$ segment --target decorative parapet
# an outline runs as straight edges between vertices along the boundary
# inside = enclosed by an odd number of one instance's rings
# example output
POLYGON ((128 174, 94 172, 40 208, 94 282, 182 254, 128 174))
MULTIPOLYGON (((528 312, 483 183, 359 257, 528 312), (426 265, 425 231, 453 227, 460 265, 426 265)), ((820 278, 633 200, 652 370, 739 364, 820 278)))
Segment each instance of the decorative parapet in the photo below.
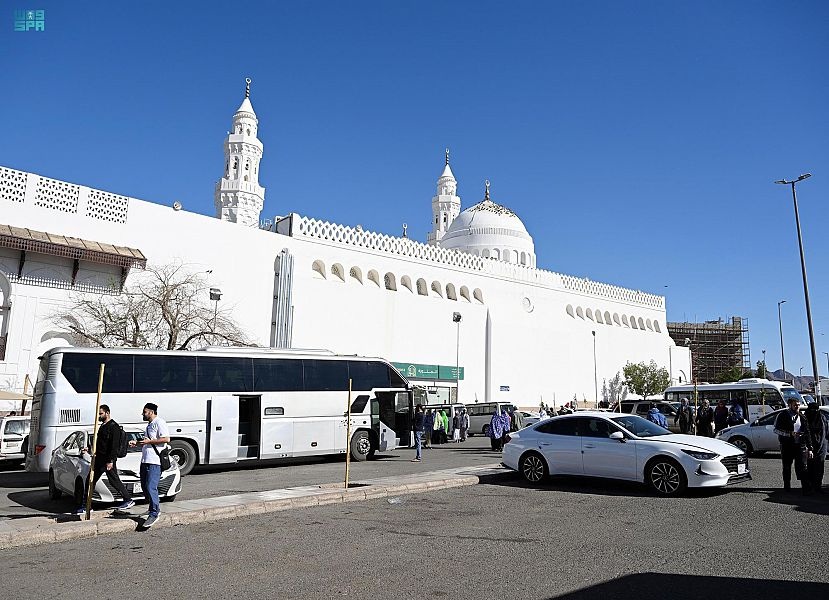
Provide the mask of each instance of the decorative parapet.
POLYGON ((294 213, 267 228, 289 236, 312 238, 345 245, 361 247, 379 252, 408 257, 471 270, 550 288, 569 291, 600 298, 632 303, 664 310, 664 297, 639 291, 536 268, 485 258, 461 251, 423 244, 406 238, 396 237, 303 216, 294 213))

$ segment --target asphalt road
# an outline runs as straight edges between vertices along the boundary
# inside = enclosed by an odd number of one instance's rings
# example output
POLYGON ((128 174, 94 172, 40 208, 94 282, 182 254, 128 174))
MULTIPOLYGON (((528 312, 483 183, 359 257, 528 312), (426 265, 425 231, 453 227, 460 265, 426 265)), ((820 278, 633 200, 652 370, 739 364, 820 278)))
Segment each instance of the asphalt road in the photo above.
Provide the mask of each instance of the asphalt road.
MULTIPOLYGON (((246 465, 199 468, 184 478, 182 491, 176 499, 194 499, 323 483, 330 483, 344 480, 345 460, 343 456, 285 461, 274 461, 246 465)), ((489 439, 477 435, 463 443, 439 445, 425 451, 423 463, 410 463, 415 451, 403 449, 387 454, 378 455, 377 459, 360 463, 351 461, 350 478, 356 480, 413 473, 419 471, 497 463, 500 462, 500 453, 489 451, 489 439)), ((55 501, 48 498, 46 474, 31 473, 6 467, 0 469, 0 519, 68 512, 75 508, 68 497, 55 501)))
POLYGON ((525 485, 516 477, 498 478, 480 485, 409 496, 288 511, 215 523, 155 530, 0 552, 0 581, 17 598, 42 597, 59 589, 62 599, 123 596, 127 592, 171 598, 414 598, 488 599, 497 598, 652 599, 829 598, 829 574, 826 569, 826 533, 829 529, 829 498, 779 492, 779 458, 752 459, 754 479, 722 490, 704 491, 673 499, 655 498, 639 485, 602 481, 558 480, 538 486, 525 485))

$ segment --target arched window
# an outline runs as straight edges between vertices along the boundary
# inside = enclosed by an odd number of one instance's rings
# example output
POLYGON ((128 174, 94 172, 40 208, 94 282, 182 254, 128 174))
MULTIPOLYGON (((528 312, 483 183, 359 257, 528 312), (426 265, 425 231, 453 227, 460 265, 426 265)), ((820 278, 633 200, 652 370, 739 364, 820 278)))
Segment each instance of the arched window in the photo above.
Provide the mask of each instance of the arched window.
POLYGON ((326 271, 324 262, 320 260, 315 260, 312 265, 312 270, 317 273, 320 278, 326 279, 326 271))
POLYGON ((424 279, 421 278, 416 281, 417 291, 418 295, 428 296, 428 290, 426 282, 424 279))
POLYGON ((523 265, 527 265, 527 253, 522 251, 520 257, 520 264, 523 265))
POLYGON ((468 287, 464 286, 461 286, 460 291, 460 296, 466 300, 466 301, 471 302, 470 294, 469 291, 468 287))
POLYGON ((496 248, 492 249, 492 253, 491 256, 496 260, 500 260, 501 257, 500 250, 496 248))
POLYGON ((350 278, 355 280, 361 284, 363 283, 363 277, 361 269, 356 266, 350 268, 349 274, 350 278))
POLYGON ((490 253, 489 249, 483 249, 481 252, 481 256, 484 258, 488 258, 490 257, 490 253))
POLYGON ((384 277, 384 283, 386 289, 392 291, 396 291, 397 289, 396 279, 393 273, 387 272, 384 277))
POLYGON ((341 280, 341 281, 345 281, 344 273, 344 269, 342 265, 338 263, 334 263, 331 268, 331 273, 341 280))
POLYGON ((473 296, 475 300, 482 304, 484 303, 483 295, 481 290, 477 288, 473 290, 473 296))
POLYGON ((375 270, 371 269, 373 270, 369 270, 368 275, 368 279, 373 282, 379 287, 381 286, 380 282, 379 273, 375 270))
POLYGON ((405 275, 401 277, 401 285, 407 289, 411 292, 413 292, 413 288, 411 279, 409 276, 405 275))
POLYGON ((441 297, 443 297, 442 287, 439 281, 433 281, 431 285, 431 290, 435 296, 443 298, 441 297))
POLYGON ((246 135, 250 136, 251 135, 251 131, 250 128, 247 128, 246 131, 246 135))
POLYGON ((518 264, 519 262, 519 255, 517 250, 513 250, 510 252, 511 258, 511 262, 518 264))
POLYGON ((457 300, 457 296, 455 287, 453 284, 449 283, 446 287, 446 295, 447 299, 453 300, 457 300))

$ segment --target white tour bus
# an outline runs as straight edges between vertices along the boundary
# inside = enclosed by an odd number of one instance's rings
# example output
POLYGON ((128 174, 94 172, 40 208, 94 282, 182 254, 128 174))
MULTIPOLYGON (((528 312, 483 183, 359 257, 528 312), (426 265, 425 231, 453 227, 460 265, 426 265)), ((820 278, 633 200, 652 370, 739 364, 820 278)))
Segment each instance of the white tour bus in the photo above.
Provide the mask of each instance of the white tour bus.
MULTIPOLYGON (((795 398, 803 405, 803 399, 794 387, 787 383, 759 378, 753 378, 721 384, 713 384, 703 383, 696 386, 698 402, 701 406, 703 400, 707 399, 712 407, 716 406, 719 400, 724 400, 727 407, 736 401, 742 406, 744 413, 744 418, 750 422, 779 408, 784 408, 790 398, 795 398)), ((664 393, 664 399, 669 402, 678 402, 685 397, 694 405, 694 385, 681 385, 667 388, 664 393)))
POLYGON ((237 348, 209 348, 198 352, 128 349, 56 348, 43 354, 31 407, 31 430, 26 461, 27 471, 48 472, 51 453, 74 430, 93 427, 100 363, 106 364, 101 402, 110 406, 113 418, 122 426, 142 427, 142 407, 148 402, 156 403, 171 432, 171 453, 185 475, 196 465, 345 453, 348 448, 355 460, 363 460, 372 454, 411 444, 412 397, 409 384, 393 366, 380 359, 336 355, 328 351, 237 348), (349 377, 352 381, 351 440, 346 442, 346 418, 349 377))

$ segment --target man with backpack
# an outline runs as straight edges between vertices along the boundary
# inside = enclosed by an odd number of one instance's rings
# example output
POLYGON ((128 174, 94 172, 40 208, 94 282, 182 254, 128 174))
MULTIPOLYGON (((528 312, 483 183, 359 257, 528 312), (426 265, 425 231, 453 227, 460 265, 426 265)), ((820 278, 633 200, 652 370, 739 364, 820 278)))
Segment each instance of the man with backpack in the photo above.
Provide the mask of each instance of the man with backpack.
MULTIPOLYGON (((117 511, 125 511, 135 505, 130 493, 119 478, 117 467, 117 459, 126 456, 126 435, 122 427, 111 418, 109 405, 101 404, 98 417, 101 424, 98 429, 98 438, 93 468, 93 488, 102 475, 106 473, 109 482, 121 495, 123 502, 114 509, 117 511)), ((87 489, 85 485, 82 506, 75 511, 76 514, 84 514, 85 509, 87 489)))

